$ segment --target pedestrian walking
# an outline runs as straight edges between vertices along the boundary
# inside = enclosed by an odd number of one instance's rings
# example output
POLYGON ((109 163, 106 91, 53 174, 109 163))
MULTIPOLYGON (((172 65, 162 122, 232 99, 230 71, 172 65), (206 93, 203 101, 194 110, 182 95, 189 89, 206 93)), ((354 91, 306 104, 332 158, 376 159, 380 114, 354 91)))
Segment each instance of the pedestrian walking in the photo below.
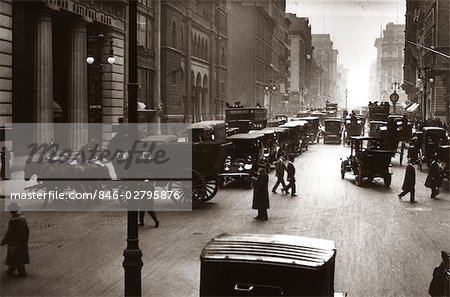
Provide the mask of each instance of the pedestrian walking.
POLYGON ((286 165, 284 164, 285 160, 283 157, 280 157, 275 166, 275 174, 277 178, 277 180, 275 184, 272 189, 272 192, 276 194, 277 193, 276 191, 279 185, 281 184, 282 186, 282 191, 286 191, 286 185, 284 179, 284 173, 286 169, 286 165))
POLYGON ((158 219, 157 218, 156 213, 155 211, 151 211, 146 209, 140 209, 139 212, 139 226, 144 226, 144 220, 146 210, 147 212, 151 217, 153 220, 155 224, 155 228, 158 228, 160 223, 158 219))
POLYGON ((293 165, 294 159, 294 155, 290 154, 292 155, 289 155, 289 161, 286 169, 287 173, 287 180, 289 183, 286 188, 286 194, 289 194, 289 192, 287 191, 291 190, 291 195, 292 197, 297 196, 296 191, 296 187, 295 170, 294 163, 293 165))
POLYGON ((4 146, 3 146, 0 152, 1 166, 1 170, 0 174, 2 179, 4 180, 8 180, 11 178, 10 169, 10 162, 11 156, 9 150, 4 146))
POLYGON ((7 245, 7 254, 5 264, 9 266, 7 273, 10 275, 14 275, 16 269, 19 277, 26 277, 25 265, 30 263, 28 248, 29 232, 28 226, 25 218, 19 213, 20 207, 16 203, 12 203, 7 208, 10 212, 11 218, 8 224, 7 230, 1 242, 1 245, 7 245))
MULTIPOLYGON (((160 223, 158 219, 157 220, 156 212, 152 210, 154 209, 153 197, 145 199, 141 199, 139 203, 139 226, 144 226, 144 222, 145 212, 146 212, 150 215, 153 220, 155 224, 155 228, 158 228, 160 223)), ((155 190, 154 184, 150 183, 150 187, 145 189, 148 191, 154 192, 155 190)))
POLYGON ((441 251, 442 262, 439 266, 434 269, 433 273, 433 277, 428 290, 429 295, 433 297, 449 296, 450 292, 450 289, 446 280, 446 275, 450 275, 450 253, 443 251, 441 251))
POLYGON ((435 155, 431 164, 429 168, 429 172, 425 182, 425 186, 429 188, 431 188, 431 198, 436 198, 436 197, 439 193, 439 187, 441 186, 442 180, 439 166, 437 162, 437 156, 435 155))
POLYGON ((403 184, 402 189, 403 190, 398 196, 400 199, 408 193, 410 193, 410 202, 413 203, 415 202, 415 180, 416 182, 415 175, 415 170, 411 163, 411 159, 408 159, 408 165, 407 165, 403 184))
POLYGON ((260 168, 258 173, 258 177, 256 179, 254 187, 253 198, 252 208, 258 210, 258 215, 253 219, 262 220, 268 220, 267 209, 269 209, 269 205, 268 182, 268 174, 264 168, 260 168))

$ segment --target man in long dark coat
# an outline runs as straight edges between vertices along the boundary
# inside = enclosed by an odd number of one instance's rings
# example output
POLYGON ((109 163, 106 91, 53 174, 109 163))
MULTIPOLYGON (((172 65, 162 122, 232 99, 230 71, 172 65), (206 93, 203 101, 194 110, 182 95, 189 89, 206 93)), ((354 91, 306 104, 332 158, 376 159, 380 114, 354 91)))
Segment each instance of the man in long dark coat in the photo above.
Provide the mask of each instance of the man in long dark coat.
POLYGON ((16 203, 13 203, 7 207, 10 212, 11 216, 6 233, 1 241, 1 245, 7 245, 7 255, 5 264, 9 266, 8 274, 13 275, 17 269, 19 277, 26 277, 25 264, 30 263, 28 249, 29 231, 26 219, 18 212, 20 208, 16 203))
POLYGON ((291 190, 291 196, 297 196, 296 193, 296 187, 295 170, 294 163, 293 165, 294 160, 294 156, 290 154, 289 159, 289 163, 288 163, 286 171, 287 171, 287 180, 289 183, 286 188, 286 194, 290 193, 288 191, 290 188, 291 190))
POLYGON ((403 191, 397 196, 400 198, 404 196, 408 193, 410 193, 410 202, 413 203, 415 202, 415 180, 416 182, 415 175, 415 170, 411 163, 411 159, 408 159, 408 164, 406 168, 405 176, 404 181, 402 188, 403 191))
POLYGON ((274 193, 278 193, 276 191, 279 185, 281 184, 282 186, 282 191, 285 191, 286 187, 286 185, 284 179, 284 173, 286 169, 286 165, 285 167, 284 162, 285 161, 281 156, 275 166, 275 168, 277 180, 275 184, 272 189, 273 194, 274 193))
POLYGON ((254 219, 263 220, 268 220, 267 209, 269 209, 269 205, 268 182, 268 175, 265 168, 259 169, 259 174, 255 182, 254 187, 253 199, 252 208, 258 210, 258 215, 254 219))
POLYGON ((425 184, 426 187, 431 188, 431 198, 436 198, 436 197, 439 193, 439 187, 441 186, 442 180, 440 173, 440 169, 436 159, 437 159, 436 155, 430 166, 428 175, 425 184))
POLYGON ((10 167, 10 163, 11 155, 8 149, 4 146, 1 150, 0 153, 1 165, 1 169, 0 173, 1 177, 3 180, 7 180, 11 179, 10 167))

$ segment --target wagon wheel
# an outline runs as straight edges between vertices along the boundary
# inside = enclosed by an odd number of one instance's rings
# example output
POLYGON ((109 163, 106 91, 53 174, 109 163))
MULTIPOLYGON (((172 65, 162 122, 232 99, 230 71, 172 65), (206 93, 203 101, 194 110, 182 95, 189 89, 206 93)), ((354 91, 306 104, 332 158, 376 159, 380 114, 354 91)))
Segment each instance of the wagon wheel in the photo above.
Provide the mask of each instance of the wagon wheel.
POLYGON ((171 197, 173 201, 180 203, 185 203, 192 202, 193 207, 194 206, 205 200, 206 194, 206 183, 203 177, 197 171, 189 169, 185 169, 182 171, 191 171, 192 181, 191 183, 184 181, 170 181, 168 185, 169 191, 180 193, 177 195, 172 195, 171 197))
POLYGON ((212 199, 216 194, 218 190, 219 186, 219 178, 216 176, 211 179, 207 180, 205 183, 206 195, 203 201, 208 201, 212 199))

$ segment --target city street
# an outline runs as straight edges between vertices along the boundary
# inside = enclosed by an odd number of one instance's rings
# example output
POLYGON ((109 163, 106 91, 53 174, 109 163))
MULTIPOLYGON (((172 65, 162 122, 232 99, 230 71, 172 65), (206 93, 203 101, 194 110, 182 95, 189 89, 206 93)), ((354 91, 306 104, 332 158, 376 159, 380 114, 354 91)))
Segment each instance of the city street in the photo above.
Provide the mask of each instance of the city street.
MULTIPOLYGON (((409 204, 409 194, 399 201, 397 195, 401 190, 405 166, 398 165, 398 154, 393 164, 393 180, 390 188, 386 188, 380 178, 373 183, 365 182, 362 187, 356 187, 352 173, 348 173, 343 181, 340 176, 340 157, 347 157, 351 148, 338 145, 320 143, 309 146, 308 150, 295 159, 298 197, 280 194, 270 194, 269 221, 257 221, 253 219, 257 212, 251 209, 252 190, 230 185, 223 189, 208 203, 190 212, 175 212, 157 213, 161 224, 158 229, 153 228, 153 221, 146 214, 146 226, 139 228, 140 246, 143 252, 142 285, 143 296, 198 296, 200 277, 200 253, 204 245, 212 238, 222 233, 250 233, 287 234, 321 238, 336 241, 337 255, 335 278, 335 291, 347 292, 349 296, 426 296, 431 279, 433 270, 441 261, 440 250, 450 250, 450 200, 447 180, 437 199, 429 199, 430 191, 423 186, 428 168, 421 173, 416 168, 416 204, 409 204)), ((122 212, 97 213, 93 212, 24 212, 30 228, 30 248, 31 264, 27 265, 28 278, 11 278, 4 273, 6 266, 2 267, 0 295, 7 296, 122 296, 124 289, 123 251, 126 245, 126 214, 122 212)), ((8 212, 1 212, 1 233, 4 234, 9 216, 8 212)), ((274 170, 270 172, 269 190, 275 181, 274 170)), ((6 255, 6 247, 1 247, 2 262, 6 255)))

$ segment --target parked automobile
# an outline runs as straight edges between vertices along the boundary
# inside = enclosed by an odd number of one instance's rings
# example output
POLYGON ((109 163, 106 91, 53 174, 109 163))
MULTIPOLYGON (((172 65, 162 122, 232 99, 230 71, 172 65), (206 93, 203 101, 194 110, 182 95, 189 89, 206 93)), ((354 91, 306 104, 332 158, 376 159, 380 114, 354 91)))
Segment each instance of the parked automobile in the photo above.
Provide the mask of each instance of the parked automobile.
POLYGON ((226 122, 229 127, 234 127, 239 128, 239 133, 246 133, 250 130, 255 129, 261 129, 267 127, 267 109, 258 107, 256 108, 228 108, 225 110, 226 118, 226 122))
POLYGON ((239 180, 245 182, 248 187, 252 189, 254 181, 253 177, 255 177, 259 167, 261 165, 265 166, 264 153, 264 146, 263 144, 264 134, 256 133, 238 133, 227 138, 227 140, 232 142, 232 147, 226 157, 220 175, 220 183, 222 186, 227 183, 232 181, 239 180))

